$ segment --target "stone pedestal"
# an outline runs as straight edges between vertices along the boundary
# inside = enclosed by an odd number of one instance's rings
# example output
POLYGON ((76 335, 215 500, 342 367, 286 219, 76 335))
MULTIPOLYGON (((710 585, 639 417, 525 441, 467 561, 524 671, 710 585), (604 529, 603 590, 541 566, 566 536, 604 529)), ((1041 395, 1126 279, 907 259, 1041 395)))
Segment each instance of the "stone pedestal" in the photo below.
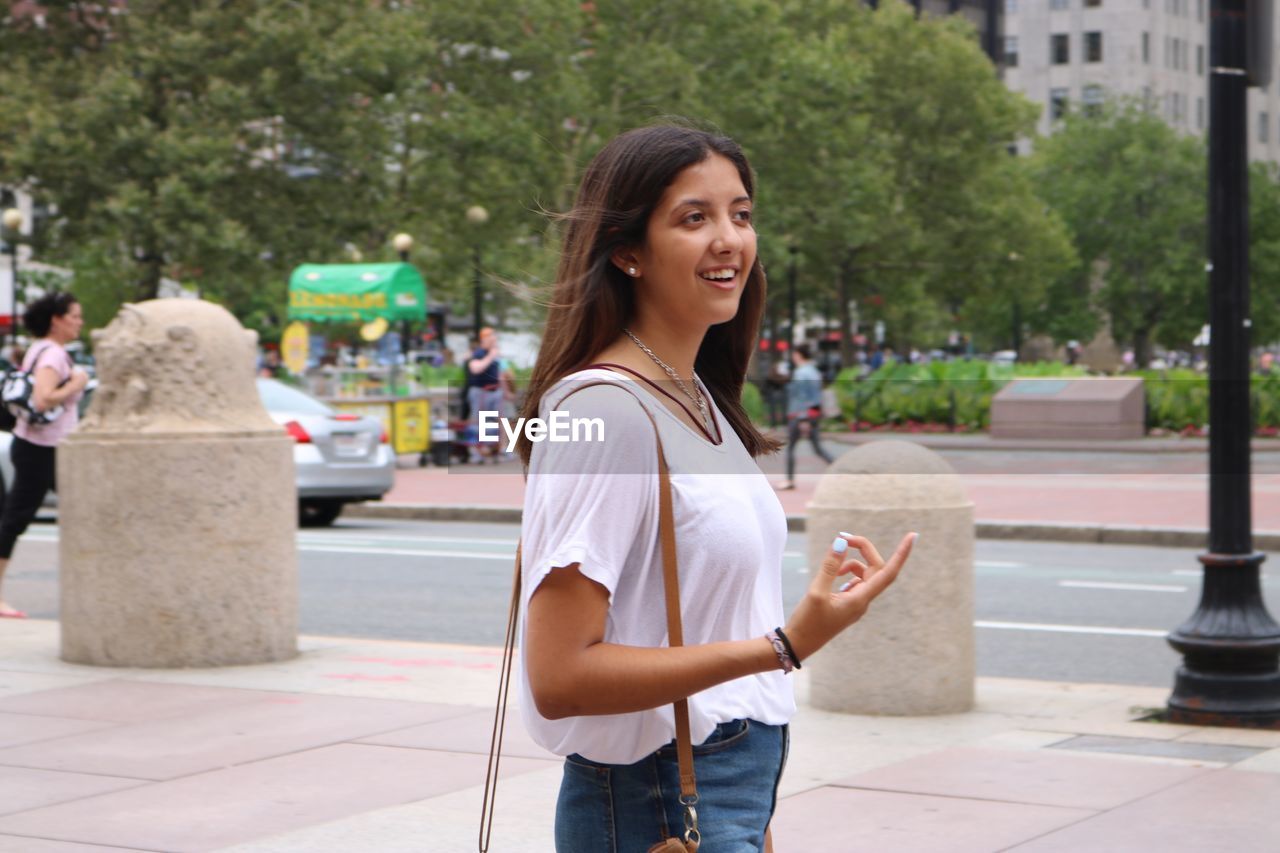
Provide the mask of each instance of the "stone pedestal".
POLYGON ((84 422, 58 449, 62 656, 68 662, 97 665, 178 668, 260 663, 286 659, 297 655, 296 501, 291 440, 265 411, 253 383, 256 335, 245 330, 225 309, 196 300, 157 300, 125 307, 108 328, 94 334, 100 384, 84 422))
POLYGON ((954 470, 938 454, 912 442, 887 440, 871 442, 843 455, 828 468, 809 505, 807 529, 810 571, 816 573, 838 531, 868 537, 886 558, 908 531, 920 533, 911 557, 895 584, 875 602, 865 616, 804 663, 810 675, 810 703, 820 709, 858 714, 925 715, 964 712, 973 707, 975 672, 973 581, 974 511, 954 470))
POLYGON ((990 433, 993 438, 1066 439, 1141 439, 1145 434, 1145 404, 1143 379, 1134 377, 1091 378, 1058 378, 1014 379, 993 397, 991 405, 990 433))

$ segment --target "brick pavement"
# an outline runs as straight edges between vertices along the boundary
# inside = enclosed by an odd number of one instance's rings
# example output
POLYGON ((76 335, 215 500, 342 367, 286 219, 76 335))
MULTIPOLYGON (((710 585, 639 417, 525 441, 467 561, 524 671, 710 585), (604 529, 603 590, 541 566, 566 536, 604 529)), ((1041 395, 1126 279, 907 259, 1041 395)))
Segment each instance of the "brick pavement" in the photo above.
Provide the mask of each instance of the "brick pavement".
MULTIPOLYGON (((330 638, 303 638, 301 656, 289 662, 202 670, 99 669, 58 662, 56 622, 30 620, 0 625, 0 853, 103 853, 125 851, 268 853, 451 853, 474 850, 498 652, 487 648, 330 638)), ((1280 732, 1215 729, 1137 721, 1142 708, 1162 705, 1167 691, 1157 688, 978 678, 976 707, 968 713, 923 718, 846 715, 817 710, 805 702, 807 674, 801 670, 795 681, 800 704, 775 822, 777 849, 840 853, 850 850, 986 853, 990 851, 1274 851, 1280 825, 1280 732)), ((560 762, 531 743, 513 715, 503 767, 493 848, 496 853, 548 853, 560 762)))

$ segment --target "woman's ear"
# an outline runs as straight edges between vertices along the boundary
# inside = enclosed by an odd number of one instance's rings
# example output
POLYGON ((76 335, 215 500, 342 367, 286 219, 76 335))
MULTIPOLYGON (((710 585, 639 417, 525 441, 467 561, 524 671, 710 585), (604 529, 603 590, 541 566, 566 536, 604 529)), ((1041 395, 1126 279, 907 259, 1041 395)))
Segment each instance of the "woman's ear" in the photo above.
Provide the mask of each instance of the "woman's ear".
POLYGON ((611 256, 612 263, 630 277, 637 278, 642 274, 642 270, 636 254, 632 249, 621 249, 614 252, 611 256))

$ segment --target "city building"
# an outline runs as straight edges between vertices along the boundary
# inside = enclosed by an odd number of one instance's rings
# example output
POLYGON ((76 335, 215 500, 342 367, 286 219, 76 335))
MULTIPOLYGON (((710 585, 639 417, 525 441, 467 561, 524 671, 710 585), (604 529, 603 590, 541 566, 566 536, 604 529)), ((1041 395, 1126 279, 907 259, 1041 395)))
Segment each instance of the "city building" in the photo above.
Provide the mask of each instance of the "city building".
MULTIPOLYGON (((1208 127, 1208 0, 1005 0, 999 63, 1007 86, 1043 106, 1037 129, 1042 134, 1051 134, 1054 122, 1070 104, 1089 106, 1115 94, 1145 99, 1174 128, 1201 136, 1208 127)), ((1251 159, 1280 162, 1280 86, 1273 80, 1268 87, 1249 89, 1249 140, 1251 159)))
MULTIPOLYGON (((915 9, 917 13, 935 16, 943 16, 957 14, 967 19, 974 27, 983 50, 995 63, 999 64, 1003 45, 1001 18, 1005 0, 907 0, 915 9)), ((869 6, 878 6, 878 0, 869 0, 869 6)))

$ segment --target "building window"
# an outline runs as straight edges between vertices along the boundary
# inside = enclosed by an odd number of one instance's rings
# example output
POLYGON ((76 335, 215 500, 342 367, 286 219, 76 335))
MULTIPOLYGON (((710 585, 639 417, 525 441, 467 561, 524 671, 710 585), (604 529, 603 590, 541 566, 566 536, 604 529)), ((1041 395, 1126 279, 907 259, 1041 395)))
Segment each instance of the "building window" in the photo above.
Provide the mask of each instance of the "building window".
POLYGON ((1182 67, 1181 61, 1182 53, 1182 43, 1180 39, 1175 37, 1172 41, 1172 68, 1179 71, 1182 67))
POLYGON ((1006 36, 1004 39, 1004 66, 1012 68, 1018 66, 1018 38, 1015 36, 1006 36))
POLYGON ((1101 32, 1085 32, 1085 62, 1103 62, 1103 45, 1101 32))
POLYGON ((1004 0, 1004 11, 1006 15, 1013 14, 1018 11, 1018 0, 1004 0))
POLYGON ((1205 19, 1205 0, 1196 0, 1197 21, 1202 23, 1205 19))
POLYGON ((1069 35, 1065 34, 1051 34, 1050 55, 1052 64, 1066 64, 1070 63, 1069 35))
POLYGON ((1098 85, 1086 85, 1083 90, 1082 95, 1082 101, 1083 109, 1086 115, 1095 116, 1100 114, 1104 99, 1104 94, 1102 86, 1098 85))
POLYGON ((1170 36, 1166 36, 1164 46, 1164 68, 1173 68, 1173 51, 1172 47, 1173 41, 1170 36))
POLYGON ((1202 96, 1197 99, 1197 128, 1203 130, 1205 127, 1206 114, 1205 113, 1205 100, 1202 96))
POLYGON ((1092 8, 1101 7, 1102 5, 1102 0, 1084 0, 1084 6, 1092 8))
POLYGON ((1067 111, 1069 95, 1069 90, 1066 88, 1051 88, 1049 95, 1049 108, 1051 120, 1057 120, 1062 118, 1067 111))
POLYGON ((1258 115, 1258 141, 1261 143, 1269 143, 1269 116, 1267 112, 1260 112, 1258 115))
POLYGON ((1067 10, 1069 7, 1069 0, 1050 0, 1050 10, 1067 10))
POLYGON ((1142 62, 1145 64, 1149 64, 1150 60, 1150 36, 1149 32, 1143 32, 1142 35, 1141 44, 1142 62))
POLYGON ((1204 76, 1204 63, 1205 57, 1203 45, 1196 45, 1196 71, 1199 76, 1204 76))

